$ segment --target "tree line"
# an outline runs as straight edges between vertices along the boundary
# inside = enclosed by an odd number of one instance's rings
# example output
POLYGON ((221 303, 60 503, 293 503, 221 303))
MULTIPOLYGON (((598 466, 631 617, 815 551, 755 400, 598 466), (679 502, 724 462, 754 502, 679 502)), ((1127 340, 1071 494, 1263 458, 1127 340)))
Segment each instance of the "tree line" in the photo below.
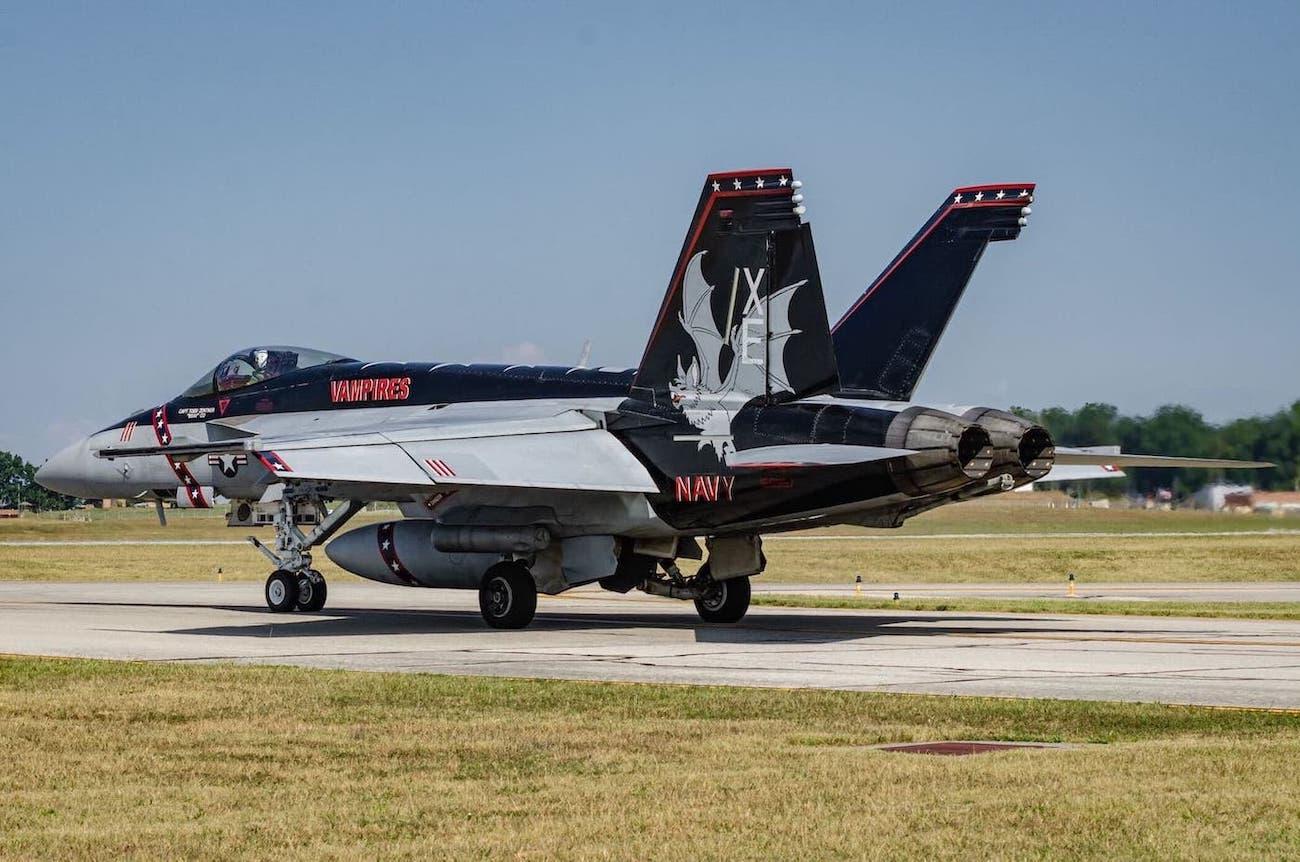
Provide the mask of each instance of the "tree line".
POLYGON ((41 511, 64 510, 69 509, 80 503, 79 499, 51 492, 36 483, 35 478, 36 467, 17 455, 6 451, 0 451, 0 508, 17 508, 24 504, 30 505, 34 510, 41 511))
MULTIPOLYGON (((1114 405, 1090 402, 1075 410, 1055 406, 1039 411, 1016 406, 1013 411, 1046 427, 1058 444, 1067 446, 1118 445, 1127 453, 1174 455, 1268 461, 1278 466, 1261 470, 1217 470, 1126 469, 1128 491, 1146 494, 1158 488, 1169 488, 1180 494, 1192 492, 1209 482, 1222 481, 1245 484, 1268 490, 1300 490, 1300 400, 1272 414, 1236 419, 1220 425, 1208 423, 1199 412, 1185 405, 1165 405, 1148 416, 1122 416, 1114 405)), ((1104 480, 1096 486, 1109 491, 1124 487, 1118 480, 1104 480)))

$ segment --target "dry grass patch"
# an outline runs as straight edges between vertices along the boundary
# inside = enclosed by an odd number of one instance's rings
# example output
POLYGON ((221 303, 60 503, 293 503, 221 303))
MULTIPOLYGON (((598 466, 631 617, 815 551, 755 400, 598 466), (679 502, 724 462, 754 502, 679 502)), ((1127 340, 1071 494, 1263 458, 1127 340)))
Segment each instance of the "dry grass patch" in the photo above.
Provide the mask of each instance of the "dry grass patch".
POLYGON ((939 858, 1044 855, 1127 858, 1289 856, 1300 854, 1300 796, 1294 793, 1294 764, 1300 756, 1300 716, 1144 705, 364 674, 299 669, 127 664, 0 658, 0 856, 82 858, 113 856, 212 858, 228 856, 470 858, 939 858), (877 751, 872 744, 950 738, 983 738, 1094 743, 1074 750, 1008 752, 968 758, 930 758, 877 751))
MULTIPOLYGON (((770 564, 763 578, 773 582, 834 583, 851 584, 859 574, 867 584, 1011 582, 1064 583, 1068 572, 1075 572, 1083 583, 1229 581, 1282 581, 1300 578, 1300 535, 1214 536, 1149 538, 927 539, 884 541, 768 542, 764 547, 770 564)), ((27 547, 0 546, 0 580, 83 581, 216 581, 219 569, 224 580, 262 581, 270 571, 266 561, 249 546, 61 546, 27 547)), ((327 577, 351 577, 332 565, 322 551, 314 559, 327 577)), ((227 539, 241 535, 230 529, 227 539)))
POLYGON ((757 606, 875 610, 900 610, 928 612, 1033 613, 1104 615, 1121 615, 1276 620, 1300 620, 1300 602, 1210 602, 1134 601, 1086 599, 984 598, 902 599, 895 601, 889 599, 764 593, 755 595, 751 603, 757 606))
POLYGON ((857 575, 872 584, 998 582, 1064 583, 1070 571, 1087 583, 1123 582, 1272 581, 1300 579, 1300 535, 1283 534, 1267 536, 1093 537, 932 539, 872 541, 767 542, 764 549, 770 563, 764 576, 773 582, 852 583, 857 575))

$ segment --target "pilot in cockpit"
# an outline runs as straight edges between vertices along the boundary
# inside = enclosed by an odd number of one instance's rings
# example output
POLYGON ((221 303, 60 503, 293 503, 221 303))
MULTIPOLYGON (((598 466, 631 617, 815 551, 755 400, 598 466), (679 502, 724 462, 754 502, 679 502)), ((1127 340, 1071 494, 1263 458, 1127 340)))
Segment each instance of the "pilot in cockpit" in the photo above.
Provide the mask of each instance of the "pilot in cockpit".
POLYGON ((216 392, 223 393, 271 380, 290 372, 323 364, 351 361, 339 355, 313 350, 291 347, 261 347, 240 352, 230 356, 219 364, 214 372, 198 381, 184 393, 184 397, 197 397, 216 392))

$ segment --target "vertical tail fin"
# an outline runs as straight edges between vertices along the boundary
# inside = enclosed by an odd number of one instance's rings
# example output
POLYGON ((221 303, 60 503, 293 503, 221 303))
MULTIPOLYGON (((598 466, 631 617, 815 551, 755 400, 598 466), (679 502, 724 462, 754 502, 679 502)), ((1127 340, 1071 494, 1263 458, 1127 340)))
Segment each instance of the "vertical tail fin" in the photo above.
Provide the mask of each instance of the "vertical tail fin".
POLYGON ((954 191, 831 330, 842 388, 889 400, 909 400, 927 365, 987 245, 991 242, 1016 239, 1025 223, 1036 185, 1029 183, 966 187, 954 191))
POLYGON ((712 174, 707 179, 633 385, 635 396, 663 403, 678 403, 687 398, 714 403, 744 401, 757 397, 781 399, 830 390, 838 384, 835 361, 810 226, 802 222, 802 196, 789 168, 712 174))

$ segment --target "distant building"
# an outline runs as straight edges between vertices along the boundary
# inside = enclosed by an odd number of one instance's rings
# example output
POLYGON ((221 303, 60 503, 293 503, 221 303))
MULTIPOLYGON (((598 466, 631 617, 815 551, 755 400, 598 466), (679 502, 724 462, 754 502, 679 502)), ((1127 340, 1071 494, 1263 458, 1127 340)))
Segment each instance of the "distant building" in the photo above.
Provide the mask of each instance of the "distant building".
POLYGON ((1252 506, 1251 498, 1255 491, 1251 486, 1220 483, 1207 484, 1193 494, 1191 499, 1194 508, 1215 511, 1220 511, 1230 508, 1244 507, 1248 509, 1252 506))
POLYGON ((1253 496, 1252 507, 1254 511, 1278 515, 1295 514, 1300 514, 1300 492, 1288 491, 1269 492, 1265 491, 1256 491, 1253 496))

